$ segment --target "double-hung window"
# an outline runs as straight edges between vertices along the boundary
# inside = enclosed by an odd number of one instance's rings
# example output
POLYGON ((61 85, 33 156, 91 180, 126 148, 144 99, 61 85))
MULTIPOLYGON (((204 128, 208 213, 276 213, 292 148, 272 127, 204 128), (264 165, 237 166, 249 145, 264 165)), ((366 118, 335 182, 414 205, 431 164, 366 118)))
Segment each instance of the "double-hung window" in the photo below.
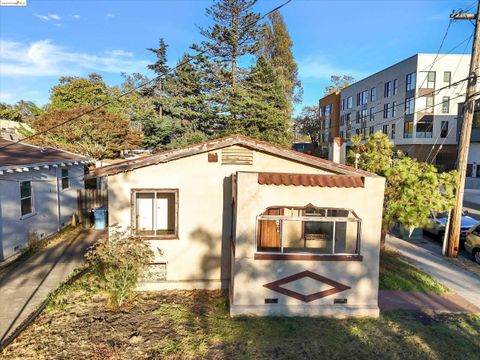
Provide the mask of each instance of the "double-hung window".
POLYGON ((135 235, 147 238, 166 239, 174 239, 178 238, 178 189, 132 189, 132 228, 135 235))
POLYGON ((69 187, 69 169, 67 168, 62 168, 61 171, 61 184, 62 190, 68 189, 69 187))
POLYGON ((20 194, 21 216, 25 216, 33 213, 33 205, 32 188, 31 181, 21 181, 20 184, 20 194))
POLYGON ((311 254, 350 255, 359 254, 360 248, 360 231, 361 219, 350 209, 319 208, 309 205, 305 207, 271 207, 257 217, 257 252, 288 254, 311 254))

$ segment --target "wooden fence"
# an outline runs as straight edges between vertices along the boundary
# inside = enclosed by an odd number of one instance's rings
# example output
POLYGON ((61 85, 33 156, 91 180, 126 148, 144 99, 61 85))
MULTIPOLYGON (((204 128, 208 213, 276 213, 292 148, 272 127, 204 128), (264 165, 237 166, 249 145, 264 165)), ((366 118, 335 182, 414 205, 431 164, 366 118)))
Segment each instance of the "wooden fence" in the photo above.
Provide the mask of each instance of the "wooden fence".
POLYGON ((97 208, 102 207, 108 208, 108 194, 107 189, 82 189, 78 191, 78 201, 79 221, 87 225, 91 225, 93 220, 92 215, 92 210, 97 208))

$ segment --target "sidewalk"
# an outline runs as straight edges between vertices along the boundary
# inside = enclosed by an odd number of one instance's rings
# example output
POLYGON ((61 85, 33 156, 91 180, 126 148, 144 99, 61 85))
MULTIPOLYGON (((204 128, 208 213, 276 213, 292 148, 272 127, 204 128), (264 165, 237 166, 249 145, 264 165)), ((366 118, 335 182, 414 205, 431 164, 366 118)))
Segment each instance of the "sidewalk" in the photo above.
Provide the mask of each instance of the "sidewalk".
POLYGON ((43 301, 50 291, 58 287, 68 276, 72 271, 83 263, 85 250, 97 240, 105 232, 96 230, 82 230, 72 239, 58 242, 47 247, 24 262, 13 268, 0 276, 0 339, 4 338, 12 331, 43 301))
POLYGON ((386 240, 386 246, 391 249, 400 252, 403 258, 412 264, 416 266, 436 280, 449 288, 475 306, 480 307, 480 276, 465 270, 453 264, 446 260, 439 254, 435 254, 427 249, 414 244, 391 235, 387 235, 386 240))

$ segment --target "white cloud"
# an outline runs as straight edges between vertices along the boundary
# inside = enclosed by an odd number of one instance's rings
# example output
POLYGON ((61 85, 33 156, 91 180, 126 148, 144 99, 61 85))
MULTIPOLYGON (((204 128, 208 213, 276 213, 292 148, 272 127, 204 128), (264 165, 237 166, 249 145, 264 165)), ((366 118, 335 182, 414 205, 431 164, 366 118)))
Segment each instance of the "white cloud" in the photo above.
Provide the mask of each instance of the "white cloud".
POLYGON ((111 13, 107 13, 106 16, 106 18, 114 18, 116 15, 117 14, 111 13))
POLYGON ((52 14, 42 15, 36 14, 35 16, 40 19, 46 21, 60 21, 61 19, 61 17, 57 14, 52 14))
POLYGON ((31 43, 24 43, 5 40, 0 40, 0 74, 4 77, 19 77, 23 76, 28 77, 53 76, 66 75, 83 75, 89 72, 95 71, 115 73, 145 71, 145 67, 149 62, 135 59, 133 53, 122 50, 114 50, 106 51, 100 54, 92 54, 69 51, 49 40, 42 40, 31 43))
POLYGON ((299 76, 304 79, 330 79, 331 75, 337 74, 340 75, 346 74, 351 75, 358 79, 365 77, 365 73, 352 68, 349 69, 341 66, 336 65, 331 62, 323 56, 308 56, 298 62, 299 76))
POLYGON ((77 20, 81 18, 81 16, 77 14, 75 14, 71 16, 73 17, 72 18, 77 20))

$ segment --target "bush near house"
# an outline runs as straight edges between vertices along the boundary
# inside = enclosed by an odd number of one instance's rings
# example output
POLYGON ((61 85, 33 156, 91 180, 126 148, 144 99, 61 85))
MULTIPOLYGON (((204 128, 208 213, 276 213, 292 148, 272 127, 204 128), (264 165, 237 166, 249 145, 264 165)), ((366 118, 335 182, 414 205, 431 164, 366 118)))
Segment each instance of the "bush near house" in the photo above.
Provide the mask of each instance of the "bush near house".
POLYGON ((92 268, 94 276, 103 288, 107 296, 107 307, 117 309, 123 306, 126 300, 130 299, 138 283, 139 279, 145 272, 149 263, 153 260, 154 254, 147 243, 143 240, 130 235, 125 231, 114 230, 110 234, 109 238, 103 238, 97 241, 89 250, 85 255, 88 265, 92 268))

